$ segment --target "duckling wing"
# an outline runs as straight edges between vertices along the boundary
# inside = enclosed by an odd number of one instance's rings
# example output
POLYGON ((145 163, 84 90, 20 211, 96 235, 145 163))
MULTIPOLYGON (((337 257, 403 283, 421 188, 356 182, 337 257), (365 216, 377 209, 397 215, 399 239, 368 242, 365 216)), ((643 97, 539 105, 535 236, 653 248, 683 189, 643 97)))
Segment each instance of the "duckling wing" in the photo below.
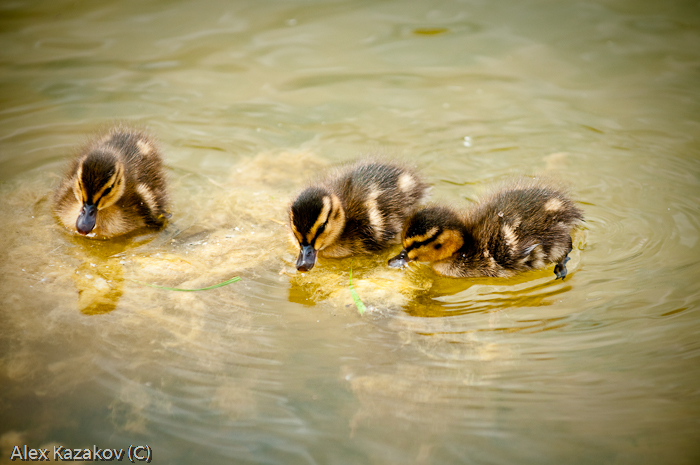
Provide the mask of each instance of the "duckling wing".
POLYGON ((336 194, 343 200, 347 218, 343 239, 349 242, 353 242, 366 252, 379 250, 390 244, 400 242, 399 236, 406 218, 426 195, 427 187, 415 174, 402 167, 389 164, 369 162, 357 165, 346 173, 334 186, 336 194))

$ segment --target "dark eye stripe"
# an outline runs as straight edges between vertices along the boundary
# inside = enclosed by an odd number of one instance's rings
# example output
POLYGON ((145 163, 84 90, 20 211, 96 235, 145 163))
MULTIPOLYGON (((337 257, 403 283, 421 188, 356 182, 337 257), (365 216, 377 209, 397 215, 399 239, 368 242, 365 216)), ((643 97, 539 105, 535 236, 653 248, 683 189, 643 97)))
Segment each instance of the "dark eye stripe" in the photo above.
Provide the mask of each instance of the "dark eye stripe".
POLYGON ((423 241, 411 243, 406 249, 408 251, 427 245, 435 241, 435 240, 439 235, 439 233, 434 236, 430 238, 423 241))
POLYGON ((79 177, 77 181, 78 181, 78 189, 79 187, 81 197, 83 202, 87 202, 89 200, 89 196, 86 192, 82 181, 82 178, 79 177))
POLYGON ((329 220, 329 218, 327 218, 325 222, 321 225, 318 228, 315 235, 313 240, 312 243, 316 243, 315 242, 322 233, 324 232, 329 220))

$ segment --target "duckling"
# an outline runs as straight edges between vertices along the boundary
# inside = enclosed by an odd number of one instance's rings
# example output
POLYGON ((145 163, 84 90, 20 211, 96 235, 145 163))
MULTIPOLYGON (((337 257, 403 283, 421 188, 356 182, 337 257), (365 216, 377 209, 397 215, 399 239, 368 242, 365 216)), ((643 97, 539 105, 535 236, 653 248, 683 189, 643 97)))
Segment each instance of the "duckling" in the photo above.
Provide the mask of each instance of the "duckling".
POLYGON ((376 252, 391 244, 400 242, 400 234, 404 221, 427 195, 429 187, 413 171, 403 166, 366 160, 338 170, 323 181, 302 191, 289 207, 289 218, 291 230, 300 250, 295 267, 300 271, 309 271, 315 266, 317 256, 339 258, 362 253, 376 252))
POLYGON ((88 144, 72 162, 64 180, 58 187, 54 196, 54 211, 59 219, 67 228, 84 236, 107 238, 127 233, 140 228, 159 228, 163 226, 168 215, 166 209, 168 198, 161 157, 153 141, 146 135, 138 131, 115 126, 107 134, 88 144))
POLYGON ((407 221, 402 234, 403 250, 388 262, 391 267, 402 267, 412 260, 431 262, 432 267, 438 274, 450 277, 507 277, 523 271, 543 268, 549 263, 555 263, 554 272, 557 279, 564 279, 567 274, 566 263, 569 259, 568 255, 572 248, 571 230, 583 221, 583 213, 564 193, 549 186, 538 180, 528 181, 520 180, 479 202, 463 215, 447 207, 435 206, 419 210, 407 221))

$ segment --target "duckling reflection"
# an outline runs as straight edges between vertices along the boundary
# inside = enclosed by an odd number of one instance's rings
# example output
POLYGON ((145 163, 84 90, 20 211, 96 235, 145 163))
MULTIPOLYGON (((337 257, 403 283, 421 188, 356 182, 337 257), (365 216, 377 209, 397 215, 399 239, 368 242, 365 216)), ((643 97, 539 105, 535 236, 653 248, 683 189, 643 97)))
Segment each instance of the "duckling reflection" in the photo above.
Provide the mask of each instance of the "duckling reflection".
POLYGON ((520 180, 488 196, 462 215, 447 207, 435 206, 418 211, 406 223, 402 237, 404 249, 388 262, 391 267, 403 267, 410 261, 428 261, 438 274, 450 277, 509 277, 523 271, 543 268, 550 263, 555 263, 554 273, 557 279, 567 276, 566 264, 572 247, 571 230, 583 221, 583 214, 564 193, 536 180, 520 180))
POLYGON ((124 282, 124 270, 123 261, 126 249, 133 249, 150 242, 151 238, 146 236, 136 237, 132 234, 117 238, 111 241, 92 242, 86 246, 82 244, 74 237, 72 242, 76 245, 74 249, 81 262, 72 275, 75 286, 78 292, 78 309, 85 314, 102 314, 111 312, 117 307, 123 294, 124 282))
POLYGON ((427 195, 428 186, 413 172, 406 167, 371 161, 362 161, 348 167, 340 169, 316 185, 310 186, 300 193, 289 208, 289 219, 292 233, 301 251, 295 264, 298 271, 309 271, 315 266, 317 256, 336 258, 378 251, 400 240, 399 234, 405 220, 427 195))
POLYGON ((55 213, 66 227, 84 236, 107 238, 127 233, 142 228, 159 228, 164 225, 166 218, 167 195, 161 157, 152 140, 142 132, 115 126, 106 135, 87 145, 73 161, 63 182, 59 186, 54 196, 55 213))
POLYGON ((418 297, 430 291, 434 280, 418 273, 396 273, 381 264, 382 257, 371 255, 363 256, 337 260, 327 266, 321 267, 314 274, 295 273, 290 276, 289 301, 310 307, 323 302, 324 306, 340 313, 357 314, 358 310, 349 287, 350 281, 350 272, 352 269, 352 286, 370 314, 392 313, 396 310, 407 306, 418 297))
POLYGON ((456 317, 462 315, 472 315, 489 313, 507 309, 520 308, 542 307, 552 305, 560 295, 571 290, 571 286, 558 286, 553 288, 546 280, 539 279, 533 281, 531 277, 521 276, 511 278, 499 285, 494 285, 492 280, 485 278, 477 278, 466 280, 448 280, 461 285, 446 288, 443 281, 437 280, 428 293, 418 294, 403 306, 403 310, 406 315, 423 318, 456 317))
POLYGON ((109 261, 94 263, 87 260, 75 270, 75 284, 78 290, 78 308, 82 313, 91 315, 109 313, 115 309, 123 294, 123 270, 118 260, 107 260, 109 261))

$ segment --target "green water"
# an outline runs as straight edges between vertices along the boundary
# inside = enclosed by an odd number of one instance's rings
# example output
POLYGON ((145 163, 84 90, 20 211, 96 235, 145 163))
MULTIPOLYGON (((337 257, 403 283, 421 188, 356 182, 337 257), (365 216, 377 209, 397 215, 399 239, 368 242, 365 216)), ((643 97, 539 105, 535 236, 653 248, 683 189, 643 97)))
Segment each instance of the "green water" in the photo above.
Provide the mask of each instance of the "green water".
POLYGON ((700 459, 700 7, 690 2, 574 1, 481 2, 317 1, 255 2, 107 1, 3 1, 0 15, 0 464, 8 463, 14 447, 122 448, 148 443, 155 463, 340 464, 659 464, 695 464, 700 459), (369 154, 399 158, 414 164, 431 185, 433 201, 466 206, 494 184, 514 175, 547 175, 567 185, 586 216, 585 227, 575 233, 567 280, 555 281, 551 268, 510 279, 457 280, 437 277, 423 264, 402 272, 385 266, 394 249, 374 257, 322 261, 308 274, 294 271, 295 249, 286 226, 286 209, 296 192, 329 167, 369 154), (117 120, 145 128, 161 142, 173 199, 171 224, 161 232, 104 242, 71 236, 51 214, 51 197, 69 158, 90 137, 117 120), (134 281, 188 289, 207 287, 235 276, 242 281, 208 291, 181 293, 141 286, 134 281), (353 285, 368 310, 360 316, 347 285, 351 266, 353 285))

